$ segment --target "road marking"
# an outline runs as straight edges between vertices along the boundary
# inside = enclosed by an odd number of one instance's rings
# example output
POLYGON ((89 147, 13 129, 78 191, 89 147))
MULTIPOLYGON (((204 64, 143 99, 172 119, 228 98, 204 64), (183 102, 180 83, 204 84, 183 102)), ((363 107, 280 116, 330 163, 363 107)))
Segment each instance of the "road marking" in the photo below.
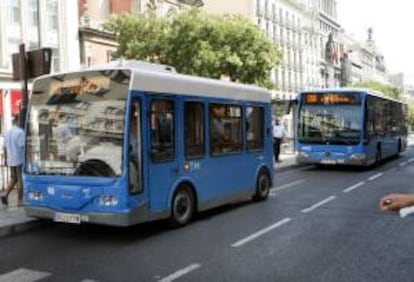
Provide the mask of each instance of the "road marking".
POLYGON ((410 158, 408 161, 408 163, 410 163, 414 161, 414 158, 410 158))
POLYGON ((270 189, 270 192, 274 192, 289 188, 290 187, 306 182, 305 181, 303 178, 302 180, 298 180, 290 183, 288 183, 279 187, 270 189))
POLYGON ((233 247, 239 247, 261 236, 268 232, 285 224, 292 220, 291 218, 285 218, 281 220, 272 225, 269 226, 263 229, 258 231, 247 237, 238 241, 231 245, 233 247))
POLYGON ((368 178, 369 181, 375 180, 375 179, 380 177, 385 173, 382 172, 380 173, 379 173, 368 178))
POLYGON ((327 203, 335 199, 337 197, 335 196, 331 196, 315 204, 308 208, 302 210, 301 212, 306 213, 307 213, 327 203))
POLYGON ((32 270, 23 268, 20 268, 13 271, 0 275, 0 282, 8 282, 12 281, 27 282, 32 282, 40 280, 45 278, 51 275, 51 273, 32 270))
POLYGON ((398 165, 401 167, 408 165, 407 164, 407 162, 403 162, 398 165))
POLYGON ((359 187, 364 185, 366 183, 363 181, 360 182, 347 188, 343 190, 343 193, 347 193, 359 187))
POLYGON ((202 264, 194 263, 169 275, 158 281, 161 282, 170 282, 175 280, 181 277, 198 268, 202 266, 200 265, 202 264))

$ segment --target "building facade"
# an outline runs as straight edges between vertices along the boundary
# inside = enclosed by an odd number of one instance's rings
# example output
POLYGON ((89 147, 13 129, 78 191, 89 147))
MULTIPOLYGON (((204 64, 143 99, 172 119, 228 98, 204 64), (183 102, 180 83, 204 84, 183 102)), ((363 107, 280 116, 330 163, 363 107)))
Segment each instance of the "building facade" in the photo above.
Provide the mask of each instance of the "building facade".
POLYGON ((191 7, 199 7, 203 5, 203 1, 199 0, 125 0, 121 1, 117 0, 78 0, 80 29, 79 27, 79 40, 81 63, 86 66, 105 63, 110 61, 114 52, 117 50, 117 44, 114 35, 103 30, 103 23, 112 15, 118 15, 126 13, 141 13, 152 10, 161 16, 173 10, 179 10, 191 7))
POLYGON ((340 26, 337 21, 336 0, 247 0, 241 1, 233 0, 223 3, 219 0, 206 1, 204 9, 209 12, 220 14, 237 13, 242 14, 252 19, 280 49, 283 57, 281 65, 274 71, 273 80, 278 87, 274 92, 274 98, 283 100, 295 98, 298 92, 305 90, 326 87, 328 79, 335 81, 331 84, 339 85, 340 78, 339 41, 340 26), (325 60, 325 48, 328 37, 332 32, 336 55, 334 62, 335 72, 330 79, 328 75, 327 64, 325 60))
POLYGON ((1 133, 11 125, 11 116, 19 113, 22 94, 21 93, 21 84, 12 80, 12 62, 11 58, 13 53, 19 53, 19 44, 25 44, 26 51, 47 47, 52 49, 52 71, 59 71, 65 69, 74 69, 79 67, 78 28, 78 11, 76 1, 60 0, 5 0, 0 2, 0 96, 1 105, 0 109, 1 123, 1 133))

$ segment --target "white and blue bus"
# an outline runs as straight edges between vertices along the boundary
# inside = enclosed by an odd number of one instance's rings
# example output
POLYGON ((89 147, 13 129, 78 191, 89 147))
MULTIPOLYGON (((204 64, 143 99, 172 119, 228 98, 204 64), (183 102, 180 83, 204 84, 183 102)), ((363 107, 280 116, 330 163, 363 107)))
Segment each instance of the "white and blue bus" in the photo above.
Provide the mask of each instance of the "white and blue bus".
POLYGON ((273 163, 271 125, 271 93, 261 88, 223 81, 178 74, 171 67, 127 61, 121 66, 110 66, 45 76, 35 79, 30 99, 26 126, 27 134, 26 160, 24 171, 24 197, 26 213, 33 217, 51 219, 58 222, 79 223, 83 222, 119 226, 127 226, 151 220, 168 218, 174 226, 187 225, 194 213, 248 197, 257 200, 266 200, 273 180, 273 163))
POLYGON ((298 153, 296 160, 300 163, 327 165, 344 165, 367 166, 378 164, 384 159, 398 154, 407 148, 407 105, 401 102, 385 96, 378 92, 366 89, 339 88, 341 89, 328 89, 303 92, 298 95, 298 113, 296 149, 298 153))

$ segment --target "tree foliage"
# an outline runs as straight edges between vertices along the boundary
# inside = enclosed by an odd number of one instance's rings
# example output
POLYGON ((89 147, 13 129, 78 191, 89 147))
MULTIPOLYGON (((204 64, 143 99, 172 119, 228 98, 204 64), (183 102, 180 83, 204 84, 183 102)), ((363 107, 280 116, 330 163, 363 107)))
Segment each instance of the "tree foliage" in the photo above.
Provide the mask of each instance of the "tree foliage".
POLYGON ((225 16, 215 16, 196 9, 177 13, 173 12, 164 17, 157 17, 155 13, 150 12, 143 14, 130 14, 111 17, 105 25, 106 30, 114 33, 119 44, 117 55, 130 59, 134 59, 172 65, 181 73, 217 78, 227 76, 233 81, 264 86, 269 88, 273 86, 270 80, 271 70, 280 63, 281 55, 278 49, 252 21, 245 17, 239 15, 225 16))
POLYGON ((380 92, 389 97, 396 99, 401 99, 401 93, 399 89, 395 87, 380 83, 381 82, 373 81, 364 81, 366 82, 361 82, 354 85, 356 87, 360 87, 372 89, 380 92))
POLYGON ((408 104, 408 120, 410 131, 413 131, 414 129, 414 102, 412 102, 408 104))

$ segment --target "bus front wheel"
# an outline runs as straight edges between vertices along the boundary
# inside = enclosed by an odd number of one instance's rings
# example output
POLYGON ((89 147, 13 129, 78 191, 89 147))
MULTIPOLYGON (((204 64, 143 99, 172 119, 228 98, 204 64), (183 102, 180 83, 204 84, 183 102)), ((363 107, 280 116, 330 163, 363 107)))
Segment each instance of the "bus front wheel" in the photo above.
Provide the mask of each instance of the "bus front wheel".
POLYGON ((170 223, 172 227, 178 227, 186 225, 192 219, 195 209, 194 196, 191 188, 186 185, 182 185, 176 192, 173 198, 172 203, 172 209, 171 214, 170 223))
POLYGON ((267 199, 268 195, 269 195, 271 182, 269 177, 268 173, 262 170, 259 175, 257 180, 256 187, 256 192, 254 196, 253 195, 253 200, 257 201, 261 201, 267 199))

